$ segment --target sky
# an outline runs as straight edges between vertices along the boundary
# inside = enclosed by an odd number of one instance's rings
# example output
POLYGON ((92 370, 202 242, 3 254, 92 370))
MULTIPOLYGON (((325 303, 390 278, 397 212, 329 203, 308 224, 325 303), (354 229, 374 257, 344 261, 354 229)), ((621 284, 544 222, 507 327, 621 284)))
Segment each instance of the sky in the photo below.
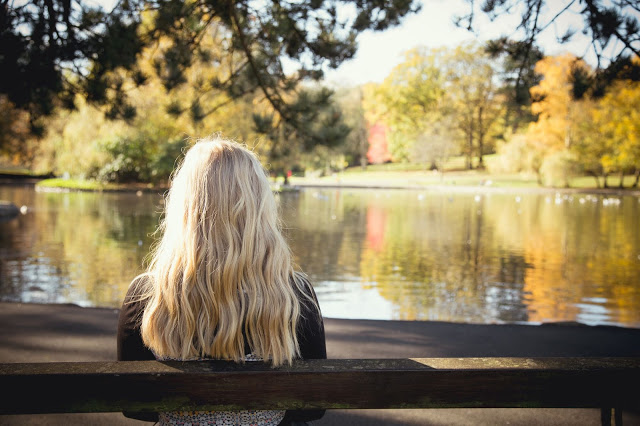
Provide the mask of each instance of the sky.
MULTIPOLYGON (((339 68, 325 72, 325 82, 341 86, 353 86, 371 82, 380 83, 390 73, 394 66, 402 62, 404 51, 420 46, 432 48, 447 46, 453 47, 476 38, 483 41, 505 35, 514 35, 506 31, 512 31, 517 25, 518 14, 503 17, 492 23, 481 13, 476 14, 480 30, 477 35, 455 26, 453 22, 454 16, 468 13, 469 4, 463 0, 424 0, 422 9, 419 13, 408 16, 400 26, 381 32, 364 32, 358 38, 358 49, 355 58, 344 62, 339 68)), ((582 28, 584 20, 577 10, 568 10, 561 18, 555 27, 551 26, 545 31, 540 41, 545 54, 551 55, 569 52, 581 56, 588 52, 588 41, 580 32, 575 36, 575 40, 567 45, 560 45, 555 42, 556 32, 562 34, 567 26, 582 28)), ((548 2, 550 7, 562 7, 566 2, 554 0, 548 2)), ((549 9, 546 16, 553 16, 555 10, 549 9)), ((588 54, 585 59, 589 62, 593 60, 588 54)))

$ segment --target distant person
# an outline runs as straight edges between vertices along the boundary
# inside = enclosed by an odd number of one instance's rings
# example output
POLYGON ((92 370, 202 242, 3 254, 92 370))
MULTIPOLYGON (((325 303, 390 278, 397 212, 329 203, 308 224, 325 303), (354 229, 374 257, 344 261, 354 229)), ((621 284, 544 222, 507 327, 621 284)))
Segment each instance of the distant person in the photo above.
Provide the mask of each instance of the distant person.
MULTIPOLYGON (((165 202, 165 211, 158 231, 161 237, 152 250, 150 263, 146 272, 134 278, 125 297, 118 321, 117 360, 193 360, 214 359, 231 360, 239 363, 262 360, 277 366, 290 363, 295 359, 326 359, 326 347, 323 321, 314 290, 303 273, 295 271, 290 250, 280 230, 276 202, 266 173, 255 154, 241 144, 217 138, 197 142, 188 152, 174 175, 165 202)), ((246 410, 230 412, 195 412, 123 413, 128 417, 157 422, 161 425, 184 424, 215 425, 302 425, 323 416, 324 410, 246 410)))

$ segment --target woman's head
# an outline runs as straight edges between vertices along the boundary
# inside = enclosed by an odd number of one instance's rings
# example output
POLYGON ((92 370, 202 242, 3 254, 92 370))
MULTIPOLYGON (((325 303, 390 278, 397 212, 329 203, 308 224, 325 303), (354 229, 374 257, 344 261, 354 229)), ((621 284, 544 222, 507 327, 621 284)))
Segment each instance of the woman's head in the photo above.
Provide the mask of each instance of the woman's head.
POLYGON ((293 270, 289 248, 280 231, 275 200, 266 173, 255 154, 241 144, 221 139, 197 141, 191 148, 174 175, 165 203, 164 217, 159 228, 161 239, 154 249, 146 276, 150 284, 149 296, 142 323, 142 334, 146 344, 160 356, 186 359, 206 356, 238 360, 244 356, 245 337, 255 355, 272 358, 275 364, 290 360, 297 355, 298 346, 295 334, 295 325, 300 312, 296 287, 301 285, 293 270))
POLYGON ((175 172, 166 203, 164 226, 165 238, 175 239, 189 245, 196 241, 205 244, 221 244, 221 247, 206 247, 216 250, 216 254, 234 256, 247 244, 252 244, 254 239, 265 233, 280 233, 277 229, 277 208, 266 173, 255 154, 242 145, 231 141, 220 139, 198 141, 187 153, 182 163, 175 172))

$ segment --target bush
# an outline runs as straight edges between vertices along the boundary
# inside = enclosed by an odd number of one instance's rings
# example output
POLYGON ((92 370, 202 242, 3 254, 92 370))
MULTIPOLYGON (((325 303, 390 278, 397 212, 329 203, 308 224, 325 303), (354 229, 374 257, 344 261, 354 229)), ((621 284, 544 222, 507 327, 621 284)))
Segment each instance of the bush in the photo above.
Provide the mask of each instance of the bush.
POLYGON ((126 137, 109 140, 105 143, 104 149, 108 154, 110 158, 99 171, 97 178, 102 181, 122 183, 127 182, 149 182, 151 175, 151 156, 148 145, 140 138, 131 138, 126 137))
POLYGON ((524 135, 515 135, 512 139, 498 147, 499 156, 499 160, 488 164, 489 172, 496 173, 538 173, 543 160, 541 154, 527 139, 524 135))
POLYGON ((107 153, 110 159, 102 167, 97 174, 97 179, 102 181, 122 183, 131 182, 148 182, 155 183, 168 181, 179 159, 183 154, 188 142, 182 139, 164 142, 147 141, 141 134, 134 137, 116 138, 104 144, 103 148, 107 153))
POLYGON ((151 182, 156 183, 163 181, 166 182, 168 181, 179 160, 184 156, 188 143, 186 139, 177 139, 163 144, 159 147, 158 152, 154 157, 151 164, 151 182))
POLYGON ((540 173, 542 177, 542 184, 546 186, 560 186, 569 187, 569 182, 570 178, 575 177, 579 172, 579 165, 573 156, 566 150, 555 152, 545 157, 540 169, 540 173))

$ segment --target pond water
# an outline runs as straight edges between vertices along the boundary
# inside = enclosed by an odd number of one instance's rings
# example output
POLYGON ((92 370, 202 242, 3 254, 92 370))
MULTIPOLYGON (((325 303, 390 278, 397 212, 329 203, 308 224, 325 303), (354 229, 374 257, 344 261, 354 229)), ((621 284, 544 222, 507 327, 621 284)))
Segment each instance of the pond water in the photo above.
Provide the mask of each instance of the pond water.
MULTIPOLYGON (((534 323, 572 321, 588 324, 640 327, 640 198, 623 196, 505 191, 442 191, 309 188, 278 195, 284 229, 298 265, 311 277, 325 317, 397 320, 432 320, 472 323, 534 323)), ((72 303, 84 306, 119 307, 131 278, 141 272, 162 207, 162 197, 157 194, 69 192, 36 192, 32 186, 0 186, 0 198, 28 208, 25 215, 0 223, 0 300, 39 303, 72 303)))

